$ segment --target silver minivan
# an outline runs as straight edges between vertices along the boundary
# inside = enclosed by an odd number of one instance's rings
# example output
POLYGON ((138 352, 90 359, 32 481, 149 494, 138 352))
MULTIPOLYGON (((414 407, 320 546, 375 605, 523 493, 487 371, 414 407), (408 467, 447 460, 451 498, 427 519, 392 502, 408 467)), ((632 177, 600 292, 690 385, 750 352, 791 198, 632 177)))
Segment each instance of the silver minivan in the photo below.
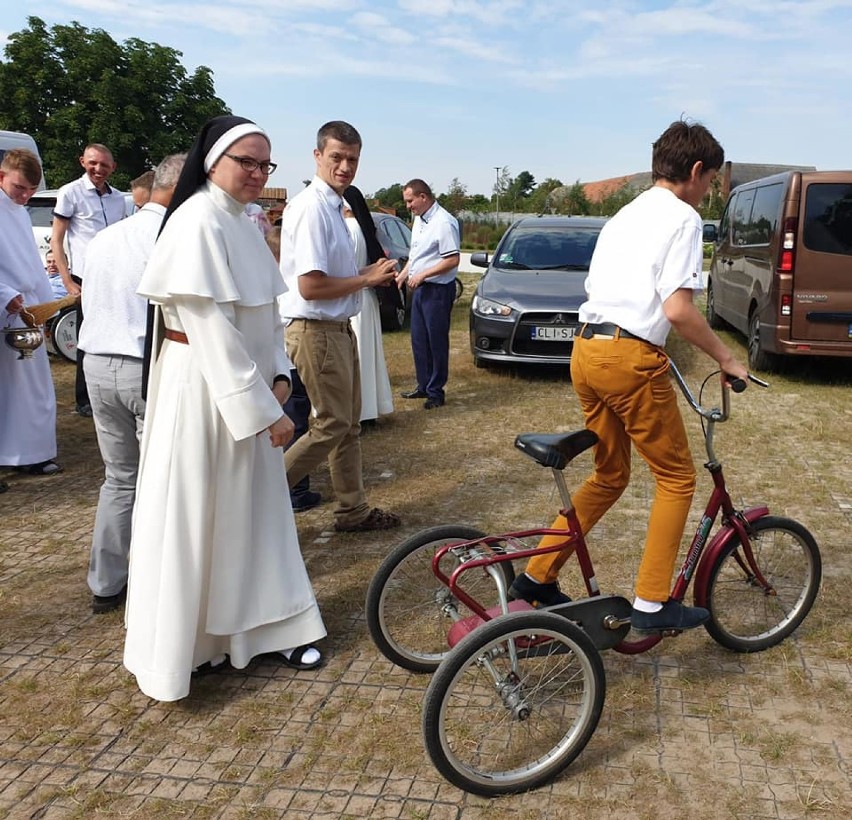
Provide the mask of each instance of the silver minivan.
POLYGON ((715 329, 729 324, 747 336, 749 366, 754 369, 771 369, 781 355, 852 356, 852 171, 826 172, 791 171, 743 184, 732 191, 720 222, 707 282, 707 320, 715 329))

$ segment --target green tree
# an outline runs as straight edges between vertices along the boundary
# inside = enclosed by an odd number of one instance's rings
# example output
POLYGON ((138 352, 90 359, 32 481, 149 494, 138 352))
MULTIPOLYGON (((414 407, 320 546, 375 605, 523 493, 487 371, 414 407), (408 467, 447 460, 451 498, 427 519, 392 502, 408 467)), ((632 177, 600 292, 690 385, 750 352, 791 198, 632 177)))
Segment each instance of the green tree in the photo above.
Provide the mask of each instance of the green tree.
POLYGON ((392 209, 401 219, 408 219, 409 214, 404 202, 403 195, 403 187, 401 183, 395 183, 388 187, 377 190, 372 196, 382 207, 392 209))
POLYGON ((467 187, 456 177, 451 182, 447 192, 438 196, 437 199, 440 205, 454 215, 467 208, 468 198, 467 187))
POLYGON ((495 197, 495 211, 506 210, 508 203, 506 199, 507 192, 512 179, 507 166, 503 166, 501 170, 495 167, 497 178, 492 190, 495 197))
POLYGON ((625 182, 619 189, 608 193, 597 203, 593 206, 591 211, 597 215, 608 216, 612 216, 624 206, 633 200, 641 191, 625 182))
POLYGON ((567 191, 561 201, 558 209, 559 213, 571 215, 588 215, 591 211, 591 205, 586 195, 584 186, 578 179, 567 191))
POLYGON ((549 213, 551 210, 550 193, 557 189, 563 187, 563 183, 559 179, 553 178, 546 178, 542 183, 538 184, 531 193, 527 203, 529 212, 534 213, 549 213))
POLYGON ((534 177, 529 171, 522 171, 520 174, 510 181, 507 188, 506 195, 513 211, 525 211, 527 202, 536 184, 534 177))
POLYGON ((0 66, 0 97, 5 103, 0 111, 0 128, 27 132, 35 138, 41 152, 47 178, 53 186, 68 182, 82 173, 78 160, 87 142, 107 144, 119 166, 111 181, 119 188, 129 188, 129 180, 154 165, 167 154, 187 149, 201 125, 210 117, 230 112, 228 107, 215 94, 211 70, 202 65, 190 75, 180 62, 181 51, 132 38, 119 45, 105 30, 85 28, 76 22, 48 27, 37 17, 28 17, 28 28, 10 35, 0 66))
POLYGON ((721 218, 725 205, 725 199, 721 194, 722 179, 721 174, 717 174, 712 181, 710 189, 701 204, 699 212, 703 219, 717 219, 721 218))

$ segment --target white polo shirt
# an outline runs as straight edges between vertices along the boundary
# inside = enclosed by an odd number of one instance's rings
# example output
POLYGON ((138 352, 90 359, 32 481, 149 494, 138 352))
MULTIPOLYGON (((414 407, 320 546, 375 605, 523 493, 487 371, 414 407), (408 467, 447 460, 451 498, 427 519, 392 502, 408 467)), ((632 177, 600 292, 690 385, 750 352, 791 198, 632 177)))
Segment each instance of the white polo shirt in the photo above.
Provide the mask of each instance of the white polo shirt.
POLYGON ((663 302, 679 289, 703 290, 702 222, 697 211, 666 188, 655 186, 641 194, 606 223, 599 236, 585 284, 588 299, 579 309, 579 320, 584 323, 613 323, 656 345, 664 345, 671 326, 663 311, 663 302))
POLYGON ((69 268, 74 276, 82 278, 84 270, 86 246, 100 230, 121 220, 125 215, 125 196, 108 185, 101 195, 87 175, 83 173, 82 177, 61 187, 58 192, 54 215, 68 219, 67 235, 69 254, 69 268))
POLYGON ((315 176, 311 184, 289 202, 282 216, 280 244, 280 269, 288 289, 279 302, 282 318, 289 321, 294 318, 345 321, 361 310, 362 296, 360 291, 341 298, 322 300, 304 300, 299 292, 298 277, 317 269, 330 277, 346 278, 358 275, 354 246, 343 216, 344 201, 327 183, 315 176))
POLYGON ((87 248, 86 276, 81 298, 85 320, 81 325, 78 346, 88 354, 119 355, 143 359, 148 300, 136 293, 140 280, 153 250, 166 209, 161 205, 149 202, 134 215, 101 231, 92 239, 87 248))
MULTIPOLYGON (((460 253, 460 243, 458 221, 436 201, 422 216, 415 217, 412 230, 412 237, 409 261, 409 276, 415 275, 432 267, 442 259, 460 253)), ((458 266, 438 276, 429 277, 425 282, 437 284, 448 284, 455 280, 458 270, 458 266)))

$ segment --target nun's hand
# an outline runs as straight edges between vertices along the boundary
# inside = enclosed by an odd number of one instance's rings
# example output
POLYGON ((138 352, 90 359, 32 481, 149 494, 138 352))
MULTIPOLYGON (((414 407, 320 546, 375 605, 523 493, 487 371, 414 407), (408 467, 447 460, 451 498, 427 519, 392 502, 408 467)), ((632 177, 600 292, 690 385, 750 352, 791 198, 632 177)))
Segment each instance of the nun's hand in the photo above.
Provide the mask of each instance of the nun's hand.
POLYGON ((272 447, 281 447, 285 446, 293 439, 295 432, 295 427, 293 422, 285 413, 280 418, 268 428, 272 447))

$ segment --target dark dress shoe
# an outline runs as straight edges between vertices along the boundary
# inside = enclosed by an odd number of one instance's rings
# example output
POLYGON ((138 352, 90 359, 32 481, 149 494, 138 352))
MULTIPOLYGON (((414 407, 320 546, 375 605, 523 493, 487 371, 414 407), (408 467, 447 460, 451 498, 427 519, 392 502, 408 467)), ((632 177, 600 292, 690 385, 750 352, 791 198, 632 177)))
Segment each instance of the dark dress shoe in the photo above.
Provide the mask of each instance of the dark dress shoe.
POLYGON ((291 495, 291 500, 293 511, 297 513, 307 511, 316 507, 321 503, 322 497, 320 493, 308 490, 296 496, 291 495))
POLYGON ((427 394, 421 389, 418 388, 411 391, 405 391, 400 393, 401 397, 405 399, 423 399, 427 398, 427 394))
POLYGON ((91 406, 88 404, 82 405, 77 408, 77 413, 82 417, 89 418, 93 418, 93 412, 91 406))
POLYGON ((424 404, 424 408, 427 410, 433 409, 441 407, 445 404, 445 400, 442 398, 429 398, 424 404))
POLYGON ((117 609, 125 603, 127 591, 126 584, 117 594, 109 596, 104 596, 92 595, 92 612, 95 614, 103 614, 117 609))

